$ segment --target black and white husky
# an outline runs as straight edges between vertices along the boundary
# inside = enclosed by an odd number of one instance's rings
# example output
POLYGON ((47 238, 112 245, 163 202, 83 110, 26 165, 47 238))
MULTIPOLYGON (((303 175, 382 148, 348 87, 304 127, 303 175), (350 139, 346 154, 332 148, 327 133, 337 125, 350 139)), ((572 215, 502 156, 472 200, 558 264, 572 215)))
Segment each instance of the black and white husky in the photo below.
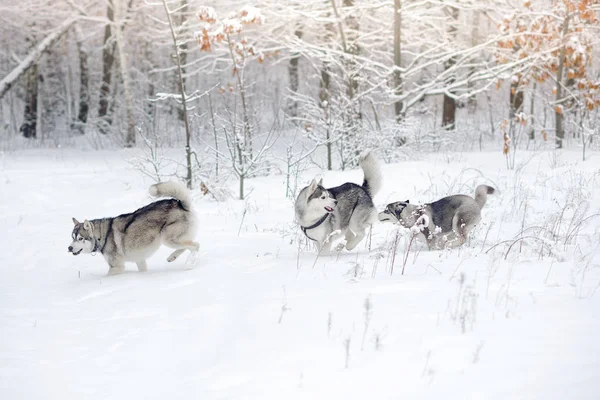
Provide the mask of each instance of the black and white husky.
POLYGON ((194 241, 196 229, 196 218, 192 210, 192 202, 190 193, 185 187, 176 182, 166 182, 153 185, 148 190, 153 197, 171 197, 173 198, 156 201, 129 214, 125 214, 112 218, 107 218, 87 220, 81 223, 73 217, 74 228, 72 232, 72 242, 68 249, 73 255, 100 252, 109 264, 109 275, 119 274, 124 271, 124 262, 136 262, 139 271, 147 271, 146 260, 163 244, 176 250, 166 260, 171 263, 187 249, 196 252, 199 248, 199 244, 194 241))
POLYGON ((346 240, 346 249, 351 250, 355 248, 365 236, 367 228, 377 220, 377 212, 372 199, 380 189, 382 179, 378 161, 373 153, 369 151, 365 151, 360 155, 359 162, 364 174, 362 186, 352 183, 345 183, 340 186, 329 188, 323 187, 322 179, 318 182, 314 179, 310 185, 301 190, 295 202, 295 216, 304 234, 319 245, 319 252, 326 253, 330 250, 332 241, 344 235, 346 240))
POLYGON ((465 243, 469 233, 481 220, 481 211, 487 200, 487 195, 495 192, 495 188, 485 185, 479 185, 475 192, 475 198, 465 195, 454 195, 443 198, 434 202, 421 205, 410 204, 409 200, 396 202, 388 204, 383 212, 379 213, 379 220, 398 223, 404 227, 414 230, 427 242, 430 249, 455 248, 465 243))

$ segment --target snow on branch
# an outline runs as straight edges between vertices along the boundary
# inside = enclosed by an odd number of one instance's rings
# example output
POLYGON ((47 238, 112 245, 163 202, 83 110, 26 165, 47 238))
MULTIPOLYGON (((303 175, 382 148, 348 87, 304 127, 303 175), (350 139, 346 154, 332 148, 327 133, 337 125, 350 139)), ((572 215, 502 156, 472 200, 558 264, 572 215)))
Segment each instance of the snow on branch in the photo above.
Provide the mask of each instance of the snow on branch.
POLYGON ((36 46, 26 58, 22 60, 20 64, 15 68, 6 76, 0 81, 0 99, 2 99, 7 92, 11 89, 15 82, 33 66, 39 59, 43 53, 45 51, 52 46, 66 33, 76 20, 72 18, 65 21, 52 33, 50 34, 36 46))

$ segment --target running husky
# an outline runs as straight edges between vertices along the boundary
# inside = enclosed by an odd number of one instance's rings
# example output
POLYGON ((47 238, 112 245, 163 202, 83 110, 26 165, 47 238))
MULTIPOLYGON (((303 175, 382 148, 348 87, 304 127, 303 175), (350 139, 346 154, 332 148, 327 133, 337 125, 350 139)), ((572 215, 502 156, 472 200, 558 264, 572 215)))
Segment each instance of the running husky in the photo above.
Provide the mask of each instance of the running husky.
POLYGON ((372 199, 380 189, 382 179, 378 162, 374 154, 367 150, 360 155, 359 162, 364 174, 362 186, 351 183, 344 183, 343 185, 327 189, 323 187, 322 178, 318 183, 314 179, 310 185, 301 190, 296 200, 295 207, 295 216, 300 225, 303 232, 308 238, 318 243, 319 252, 328 253, 331 247, 331 241, 345 235, 347 250, 353 250, 365 236, 365 231, 371 223, 377 220, 377 212, 372 199))
POLYGON ((487 200, 487 195, 495 192, 495 188, 485 185, 479 185, 475 191, 475 199, 465 195, 454 195, 446 197, 434 202, 421 205, 415 205, 409 204, 409 200, 390 203, 383 212, 379 213, 379 220, 396 222, 406 228, 416 227, 431 249, 455 248, 464 244, 470 231, 481 221, 481 211, 487 200))
POLYGON ((174 197, 170 199, 156 201, 129 214, 125 214, 112 218, 95 219, 90 221, 86 220, 82 223, 73 218, 75 226, 72 232, 73 241, 67 250, 73 254, 100 252, 109 264, 108 276, 124 272, 124 262, 129 261, 136 262, 139 271, 147 271, 146 261, 162 244, 176 249, 166 260, 171 263, 187 249, 196 252, 199 248, 199 244, 194 241, 196 220, 192 207, 191 195, 185 187, 175 182, 166 182, 153 185, 149 188, 149 193, 154 197, 174 197))

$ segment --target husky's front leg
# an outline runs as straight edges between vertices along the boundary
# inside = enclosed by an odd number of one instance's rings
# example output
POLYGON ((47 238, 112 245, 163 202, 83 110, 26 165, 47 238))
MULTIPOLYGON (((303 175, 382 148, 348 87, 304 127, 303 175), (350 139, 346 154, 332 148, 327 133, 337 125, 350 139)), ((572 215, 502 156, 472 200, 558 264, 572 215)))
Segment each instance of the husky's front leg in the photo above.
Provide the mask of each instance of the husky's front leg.
POLYGON ((331 250, 332 242, 338 238, 343 234, 340 230, 334 230, 334 231, 328 234, 319 244, 319 254, 322 255, 326 255, 330 254, 331 250))
POLYGON ((141 261, 136 262, 138 269, 139 272, 146 272, 147 270, 147 264, 145 260, 141 260, 141 261))
POLYGON ((318 248, 319 246, 319 254, 322 255, 327 255, 331 253, 331 244, 332 246, 331 240, 326 240, 323 242, 319 243, 318 248))
POLYGON ((358 231, 354 236, 349 239, 348 240, 349 235, 347 234, 346 233, 346 238, 347 242, 346 245, 346 249, 350 251, 354 249, 363 239, 365 237, 365 233, 361 231, 358 231))
POLYGON ((113 259, 108 261, 109 265, 109 270, 107 274, 107 276, 111 276, 120 274, 124 272, 125 268, 123 260, 115 259, 113 259))

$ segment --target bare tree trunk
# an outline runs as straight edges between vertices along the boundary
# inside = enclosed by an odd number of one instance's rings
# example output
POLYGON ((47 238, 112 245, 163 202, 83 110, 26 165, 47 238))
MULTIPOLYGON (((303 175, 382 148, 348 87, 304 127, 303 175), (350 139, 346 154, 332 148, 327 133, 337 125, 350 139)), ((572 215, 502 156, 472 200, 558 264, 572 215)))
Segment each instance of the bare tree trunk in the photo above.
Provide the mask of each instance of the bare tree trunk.
POLYGON ((562 38, 562 42, 560 50, 558 67, 556 79, 557 84, 556 97, 555 116, 556 148, 562 148, 564 137, 563 114, 564 110, 562 104, 563 75, 565 60, 565 56, 566 44, 564 40, 568 32, 569 20, 570 16, 567 15, 563 23, 562 38))
POLYGON ((38 72, 38 64, 35 64, 30 67, 26 74, 26 88, 25 99, 24 120, 20 128, 20 131, 25 138, 37 138, 37 120, 38 98, 38 83, 39 79, 38 72))
MULTIPOLYGON (((354 56, 360 54, 360 48, 358 44, 358 32, 360 27, 359 25, 358 18, 351 11, 345 19, 346 24, 349 29, 346 38, 346 52, 354 56)), ((354 59, 351 59, 349 64, 351 68, 349 68, 349 90, 348 94, 351 100, 354 100, 358 90, 359 83, 354 59)), ((355 0, 343 0, 343 6, 349 8, 355 6, 355 0)))
MULTIPOLYGON (((359 85, 358 73, 356 66, 355 56, 359 54, 360 50, 358 43, 358 38, 359 24, 358 20, 353 14, 354 10, 346 11, 347 16, 343 19, 349 31, 346 32, 336 5, 336 0, 331 0, 331 4, 335 15, 338 21, 338 26, 342 47, 345 54, 345 67, 348 81, 347 85, 348 107, 348 111, 344 113, 345 131, 345 139, 341 142, 342 168, 344 170, 348 160, 351 166, 357 166, 360 150, 358 147, 357 138, 359 135, 360 124, 362 119, 360 104, 356 99, 359 85)), ((343 7, 346 9, 351 8, 355 5, 355 0, 343 0, 343 7)))
POLYGON ((185 85, 179 48, 177 42, 177 36, 175 32, 170 10, 169 10, 165 0, 161 0, 166 13, 169 25, 175 53, 175 57, 177 64, 178 77, 184 117, 184 122, 186 134, 186 153, 187 173, 186 182, 188 189, 192 189, 192 181, 191 144, 190 146, 191 133, 188 119, 186 94, 185 89, 185 85))
MULTIPOLYGON (((187 40, 182 40, 181 34, 184 30, 184 26, 187 20, 186 12, 188 11, 188 0, 181 0, 179 9, 180 15, 180 19, 179 23, 180 29, 179 35, 180 43, 179 49, 180 47, 179 55, 181 62, 182 76, 184 87, 186 83, 186 69, 187 59, 188 45, 187 40)), ((183 107, 179 109, 179 118, 182 122, 185 117, 183 107)))
MULTIPOLYGON (((471 47, 476 47, 479 42, 479 30, 480 14, 480 10, 473 10, 473 22, 471 34, 471 47)), ((468 100, 468 109, 469 113, 475 113, 477 109, 477 96, 473 93, 468 100)), ((470 68, 469 76, 472 76, 475 72, 475 68, 470 68)), ((471 89, 472 83, 468 82, 468 88, 471 89)))
POLYGON ((112 119, 108 114, 111 82, 115 51, 115 42, 112 36, 112 25, 115 19, 114 16, 114 7, 113 0, 107 0, 107 17, 110 22, 106 24, 105 28, 102 52, 102 63, 103 68, 102 73, 102 81, 100 89, 100 96, 98 114, 98 118, 100 119, 99 128, 100 132, 104 134, 108 133, 108 126, 112 124, 112 119))
MULTIPOLYGON (((454 129, 456 121, 456 100, 450 95, 444 93, 443 107, 442 126, 448 129, 454 129)), ((449 15, 450 19, 447 30, 450 40, 455 41, 457 34, 457 23, 459 15, 459 9, 451 6, 445 7, 445 12, 449 15)), ((456 57, 451 57, 445 64, 445 69, 448 70, 452 68, 456 63, 456 57)), ((448 84, 454 83, 455 78, 453 74, 447 81, 448 84)))
MULTIPOLYGON (((323 61, 321 69, 320 89, 319 92, 320 105, 324 112, 324 117, 326 128, 327 169, 332 171, 332 147, 331 136, 330 113, 331 106, 330 101, 331 78, 330 71, 330 67, 328 61, 323 61)), ((334 38, 335 30, 333 23, 327 23, 325 26, 325 32, 323 40, 325 44, 330 44, 334 38)))
POLYGON ((530 106, 531 124, 529 136, 530 140, 536 139, 535 138, 535 126, 536 120, 535 111, 534 106, 535 108, 535 95, 537 86, 537 82, 535 81, 534 81, 532 90, 531 91, 530 106))
MULTIPOLYGON (((394 63, 395 67, 394 74, 394 93, 397 97, 402 95, 402 87, 401 60, 402 60, 401 53, 401 0, 394 0, 394 63)), ((399 122, 403 119, 403 102, 399 100, 394 103, 396 121, 399 122)))
POLYGON ((511 119, 515 117, 517 113, 521 112, 523 108, 524 98, 524 93, 520 87, 520 79, 511 82, 509 99, 510 103, 510 117, 511 119))
MULTIPOLYGON (((155 94, 155 87, 153 79, 148 79, 148 84, 147 89, 148 97, 145 102, 145 113, 147 118, 151 120, 156 128, 156 121, 153 117, 155 113, 155 102, 152 100, 155 94)), ((144 55, 148 70, 151 70, 154 66, 153 56, 151 48, 152 43, 146 41, 144 45, 144 55)))
POLYGON ((329 115, 330 111, 330 74, 329 65, 327 62, 323 62, 321 71, 320 90, 319 94, 320 104, 324 111, 324 117, 326 125, 326 137, 327 159, 327 166, 328 170, 332 170, 332 144, 330 140, 331 138, 329 115))
MULTIPOLYGON (((129 65, 124 40, 123 31, 120 26, 116 26, 114 31, 115 31, 116 42, 119 53, 119 63, 123 82, 125 101, 127 124, 127 130, 125 142, 126 147, 134 147, 136 142, 134 109, 133 98, 129 73, 129 65)), ((120 24, 124 19, 126 12, 123 12, 122 3, 118 1, 118 4, 114 11, 117 11, 115 18, 120 24)))
POLYGON ((84 46, 81 28, 76 24, 75 29, 79 57, 80 71, 79 107, 76 127, 83 135, 89 111, 89 78, 88 59, 88 55, 84 46))
MULTIPOLYGON (((289 67, 288 68, 290 85, 290 89, 293 93, 297 93, 299 89, 299 64, 300 56, 298 53, 294 53, 290 59, 289 67)), ((292 98, 288 107, 289 114, 293 117, 297 117, 298 113, 298 101, 292 98)), ((300 26, 295 31, 295 36, 301 40, 303 33, 300 26)))
POLYGON ((236 59, 234 53, 234 48, 231 44, 232 42, 231 37, 227 33, 227 43, 229 43, 229 48, 230 56, 234 66, 234 71, 242 105, 242 115, 244 131, 244 144, 245 156, 252 160, 253 154, 253 140, 249 112, 250 114, 249 106, 246 97, 246 86, 244 78, 244 68, 238 69, 236 66, 236 59))

